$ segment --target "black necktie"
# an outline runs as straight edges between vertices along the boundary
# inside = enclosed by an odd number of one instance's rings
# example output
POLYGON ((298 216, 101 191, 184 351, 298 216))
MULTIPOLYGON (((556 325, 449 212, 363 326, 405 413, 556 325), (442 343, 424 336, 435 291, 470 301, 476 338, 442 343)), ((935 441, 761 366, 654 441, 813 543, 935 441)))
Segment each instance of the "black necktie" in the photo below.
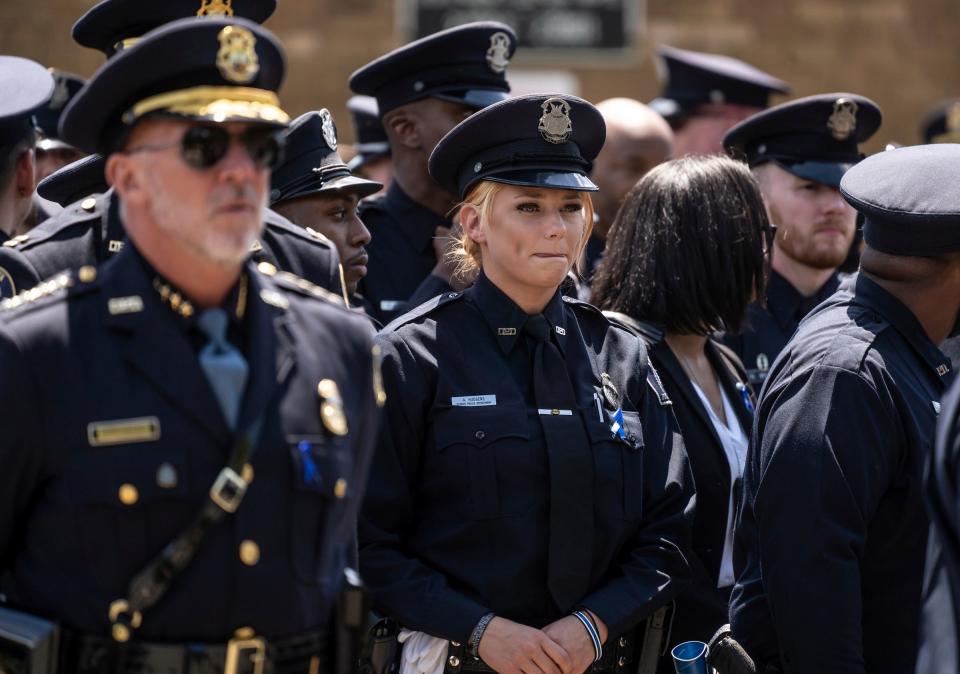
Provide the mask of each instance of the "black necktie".
POLYGON ((535 344, 533 364, 534 394, 546 441, 550 476, 550 526, 548 572, 548 585, 555 602, 562 611, 567 612, 583 599, 589 589, 593 551, 593 462, 591 448, 578 408, 574 391, 563 356, 551 340, 551 327, 543 314, 529 317, 523 331, 535 344))

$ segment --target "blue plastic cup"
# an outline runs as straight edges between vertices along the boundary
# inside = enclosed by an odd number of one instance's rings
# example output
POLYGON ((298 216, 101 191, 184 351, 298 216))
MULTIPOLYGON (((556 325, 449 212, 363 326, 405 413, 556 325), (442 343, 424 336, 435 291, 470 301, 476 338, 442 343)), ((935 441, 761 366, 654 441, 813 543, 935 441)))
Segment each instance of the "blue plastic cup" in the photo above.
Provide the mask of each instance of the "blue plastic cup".
POLYGON ((689 641, 680 644, 674 647, 671 652, 677 674, 708 674, 707 658, 708 652, 708 647, 706 643, 699 641, 689 641))

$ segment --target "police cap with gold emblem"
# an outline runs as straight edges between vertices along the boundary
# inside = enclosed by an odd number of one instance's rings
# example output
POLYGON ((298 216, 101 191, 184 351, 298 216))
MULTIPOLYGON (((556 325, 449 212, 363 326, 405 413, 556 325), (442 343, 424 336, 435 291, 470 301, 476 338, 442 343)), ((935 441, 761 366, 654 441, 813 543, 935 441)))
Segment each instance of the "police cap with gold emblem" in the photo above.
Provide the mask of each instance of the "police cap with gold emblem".
POLYGON ((729 130, 723 140, 724 147, 732 157, 746 161, 751 167, 772 161, 785 170, 801 178, 834 187, 838 186, 845 171, 863 158, 858 145, 872 137, 881 124, 882 116, 878 105, 867 98, 849 93, 831 93, 807 97, 784 103, 750 117, 729 130))
POLYGON ((354 176, 337 151, 337 134, 335 124, 328 110, 322 109, 306 113, 293 121, 285 133, 285 145, 287 149, 283 162, 272 171, 271 178, 270 204, 274 205, 279 202, 329 191, 342 190, 355 194, 360 198, 376 193, 382 188, 382 184, 354 176))
POLYGON ((70 204, 81 200, 93 194, 100 194, 106 192, 109 188, 104 175, 105 161, 104 156, 97 154, 93 154, 71 163, 54 172, 39 182, 37 186, 37 194, 41 197, 65 207, 70 204))
POLYGON ((0 56, 0 92, 4 92, 0 100, 0 152, 9 147, 22 141, 33 133, 35 128, 34 114, 50 99, 54 89, 54 80, 46 68, 31 60, 14 56, 0 56))
POLYGON ((185 19, 162 26, 104 64, 67 108, 61 121, 61 135, 64 140, 86 151, 107 154, 118 149, 129 130, 139 121, 148 116, 160 115, 218 123, 236 121, 285 126, 290 118, 281 108, 276 94, 284 75, 284 58, 279 42, 271 33, 257 24, 239 19, 208 18, 203 20, 185 19))
POLYGON ((73 149, 59 138, 59 121, 66 106, 85 84, 86 80, 78 76, 51 67, 49 70, 55 81, 55 86, 53 94, 47 104, 36 113, 36 123, 41 135, 37 143, 37 149, 44 151, 48 151, 60 149, 73 149))
POLYGON ((924 118, 920 131, 925 143, 955 143, 960 142, 960 98, 955 98, 938 103, 924 118))
POLYGON ((357 154, 348 164, 351 170, 355 170, 376 159, 390 155, 391 151, 388 138, 382 124, 376 100, 372 96, 357 95, 350 98, 347 102, 347 108, 351 115, 356 141, 353 146, 357 154))
POLYGON ((599 188, 587 178, 593 161, 603 145, 606 132, 604 120, 598 110, 587 101, 573 96, 537 94, 514 98, 490 106, 476 113, 459 124, 440 141, 429 159, 430 176, 447 190, 463 198, 477 181, 486 180, 514 185, 585 191, 595 191, 599 188))
POLYGON ((789 84, 747 63, 729 56, 685 50, 661 44, 657 50, 663 88, 662 95, 649 103, 650 107, 668 120, 695 112, 696 107, 705 104, 733 104, 763 109, 769 105, 770 96, 775 93, 786 94, 790 92, 789 84))
POLYGON ((217 16, 228 18, 241 18, 261 24, 271 16, 276 7, 276 0, 102 0, 89 10, 75 23, 72 34, 75 41, 82 46, 102 51, 108 58, 137 41, 140 37, 164 24, 184 18, 217 16))
POLYGON ((397 107, 426 98, 439 98, 479 109, 506 98, 510 90, 505 71, 515 51, 517 42, 515 33, 509 26, 496 22, 475 22, 438 32, 405 45, 369 63, 352 74, 348 84, 355 93, 376 97, 381 116, 397 107))
POLYGON ((871 248, 894 255, 936 256, 960 250, 960 200, 956 187, 960 178, 960 144, 934 144, 900 148, 878 153, 865 159, 845 174, 840 185, 841 194, 865 219, 863 229, 864 239, 871 248))

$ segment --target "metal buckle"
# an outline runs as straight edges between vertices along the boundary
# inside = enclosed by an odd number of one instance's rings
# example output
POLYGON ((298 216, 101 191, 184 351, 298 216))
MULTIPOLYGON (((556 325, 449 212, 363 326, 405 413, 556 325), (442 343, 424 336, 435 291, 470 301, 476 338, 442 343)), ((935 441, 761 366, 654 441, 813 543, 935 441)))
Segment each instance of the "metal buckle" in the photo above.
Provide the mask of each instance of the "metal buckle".
POLYGON ((248 483, 230 467, 224 467, 218 475, 209 493, 210 499, 227 513, 234 513, 237 509, 244 496, 248 483))
POLYGON ((247 657, 252 664, 252 674, 263 674, 266 660, 266 642, 261 636, 244 639, 235 638, 228 641, 224 669, 224 674, 244 674, 249 670, 245 668, 240 668, 241 656, 247 657))

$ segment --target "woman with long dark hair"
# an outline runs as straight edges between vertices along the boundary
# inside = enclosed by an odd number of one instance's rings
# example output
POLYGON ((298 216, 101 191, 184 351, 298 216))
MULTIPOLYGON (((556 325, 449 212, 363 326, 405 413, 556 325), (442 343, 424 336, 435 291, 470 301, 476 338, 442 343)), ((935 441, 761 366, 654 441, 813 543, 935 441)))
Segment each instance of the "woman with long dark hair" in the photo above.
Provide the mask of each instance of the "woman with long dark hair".
MULTIPOLYGON (((751 300, 763 295, 770 227, 757 184, 746 166, 721 156, 691 156, 661 164, 640 180, 626 198, 610 231, 605 255, 594 279, 592 300, 610 316, 633 328, 647 343, 651 360, 671 398, 690 459, 697 493, 693 537, 695 582, 674 602, 673 611, 662 610, 670 646, 689 640, 707 641, 727 619, 727 603, 733 580, 733 531, 755 401, 742 364, 730 350, 710 338, 715 331, 739 332, 751 300)), ((667 647, 663 648, 659 671, 673 673, 667 647)))
POLYGON ((463 200, 458 217, 463 233, 462 266, 479 271, 475 283, 463 293, 445 293, 388 325, 377 339, 382 350, 386 413, 359 528, 361 571, 378 610, 402 624, 404 671, 469 671, 538 674, 635 671, 638 623, 673 598, 688 578, 687 555, 692 492, 686 458, 666 395, 649 366, 642 340, 583 302, 561 296, 559 286, 583 250, 593 221, 588 170, 604 139, 604 122, 592 104, 572 96, 520 96, 489 107, 462 122, 441 141, 430 159, 431 176, 463 200))

